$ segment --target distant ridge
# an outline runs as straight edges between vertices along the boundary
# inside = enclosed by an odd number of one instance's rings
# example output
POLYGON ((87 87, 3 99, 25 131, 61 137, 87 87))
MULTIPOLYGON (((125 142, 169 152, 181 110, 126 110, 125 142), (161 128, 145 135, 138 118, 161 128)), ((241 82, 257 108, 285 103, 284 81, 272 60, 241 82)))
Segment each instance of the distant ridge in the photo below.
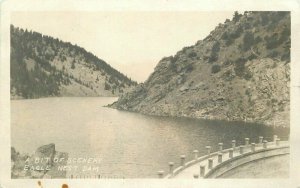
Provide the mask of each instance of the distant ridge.
POLYGON ((34 98, 54 96, 117 96, 137 84, 129 78, 113 68, 108 64, 93 54, 78 46, 68 42, 64 42, 56 38, 50 37, 37 32, 25 30, 11 25, 10 31, 11 33, 11 98, 34 98))

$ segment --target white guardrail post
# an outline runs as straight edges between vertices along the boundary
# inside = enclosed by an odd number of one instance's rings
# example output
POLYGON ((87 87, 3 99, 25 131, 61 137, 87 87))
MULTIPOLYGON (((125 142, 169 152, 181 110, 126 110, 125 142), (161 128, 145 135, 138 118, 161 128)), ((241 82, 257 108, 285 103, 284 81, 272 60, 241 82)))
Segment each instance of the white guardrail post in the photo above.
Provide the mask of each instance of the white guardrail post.
POLYGON ((206 146, 207 154, 209 156, 211 152, 211 146, 206 146))
POLYGON ((274 135, 273 138, 273 142, 276 142, 277 138, 277 135, 274 135))
POLYGON ((197 150, 195 150, 193 151, 194 155, 194 159, 197 160, 198 159, 198 155, 199 151, 197 150))
POLYGON ((249 144, 249 138, 245 138, 245 146, 248 146, 249 144))
POLYGON ((235 150, 236 144, 236 140, 232 140, 232 149, 235 150))
POLYGON ((185 166, 185 155, 181 155, 180 158, 180 162, 181 166, 185 166))
POLYGON ((164 171, 162 170, 161 170, 157 172, 159 178, 163 178, 164 171))
POLYGON ((222 152, 223 150, 223 143, 218 143, 219 148, 219 152, 222 152))
POLYGON ((268 141, 266 140, 264 140, 263 143, 263 148, 266 149, 267 147, 267 145, 268 141))
POLYGON ((173 172, 174 162, 169 162, 169 173, 172 174, 173 174, 173 172))

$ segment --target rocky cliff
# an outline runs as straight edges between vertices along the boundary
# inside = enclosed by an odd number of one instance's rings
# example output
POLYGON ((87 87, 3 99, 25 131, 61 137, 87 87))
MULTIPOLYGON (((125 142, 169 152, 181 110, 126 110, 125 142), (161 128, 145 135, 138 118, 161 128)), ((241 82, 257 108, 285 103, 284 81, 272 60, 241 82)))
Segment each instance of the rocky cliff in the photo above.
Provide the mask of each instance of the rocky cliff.
POLYGON ((284 126, 289 126, 290 98, 289 90, 290 74, 290 12, 245 12, 241 15, 236 11, 231 21, 227 19, 224 24, 219 24, 205 39, 198 41, 195 45, 184 48, 175 55, 164 58, 159 62, 154 71, 145 82, 136 86, 133 90, 122 95, 116 103, 110 105, 118 109, 138 112, 152 115, 185 117, 256 122, 269 125, 284 126))
POLYGON ((80 47, 72 44, 68 42, 64 42, 58 39, 25 29, 19 28, 12 25, 11 30, 11 98, 34 98, 56 96, 117 96, 137 84, 124 75, 113 68, 108 64, 91 53, 80 47))

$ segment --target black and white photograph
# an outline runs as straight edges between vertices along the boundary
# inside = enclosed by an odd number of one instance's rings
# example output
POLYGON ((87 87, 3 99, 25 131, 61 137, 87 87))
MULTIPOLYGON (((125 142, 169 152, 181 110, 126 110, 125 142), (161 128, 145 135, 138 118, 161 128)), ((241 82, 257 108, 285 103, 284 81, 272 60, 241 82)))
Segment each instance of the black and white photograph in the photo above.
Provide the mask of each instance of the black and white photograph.
MULTIPOLYGON (((7 72, 1 76, 2 93, 6 93, 10 98, 1 104, 1 117, 8 119, 5 125, 7 133, 2 133, 9 144, 5 146, 10 161, 5 160, 10 171, 5 171, 5 175, 16 185, 18 181, 29 182, 31 186, 48 188, 51 181, 59 181, 56 187, 71 187, 73 181, 89 181, 142 180, 153 179, 158 183, 166 180, 197 182, 216 179, 221 180, 258 180, 292 182, 296 172, 292 157, 296 141, 292 137, 292 131, 296 131, 291 113, 296 110, 293 100, 298 97, 293 94, 293 88, 299 88, 293 80, 292 29, 293 11, 288 9, 274 10, 241 9, 234 7, 230 10, 137 10, 79 10, 75 8, 52 10, 11 10, 5 25, 7 58, 4 58, 6 66, 0 66, 7 72), (10 104, 7 109, 4 104, 10 104)), ((6 187, 0 180, 0 186, 6 187)))

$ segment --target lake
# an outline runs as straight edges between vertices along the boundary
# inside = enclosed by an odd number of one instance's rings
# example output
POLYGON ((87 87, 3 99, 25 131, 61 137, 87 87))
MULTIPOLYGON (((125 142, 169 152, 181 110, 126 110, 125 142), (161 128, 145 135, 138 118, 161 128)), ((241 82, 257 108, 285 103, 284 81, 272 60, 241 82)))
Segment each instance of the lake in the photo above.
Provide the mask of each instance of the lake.
POLYGON ((68 177, 72 174, 77 175, 85 175, 90 176, 99 175, 110 178, 156 178, 158 170, 168 171, 168 162, 173 161, 177 167, 180 160, 180 155, 185 154, 188 160, 192 160, 193 156, 192 150, 198 149, 202 156, 206 153, 205 146, 210 144, 213 150, 217 150, 217 145, 220 141, 224 143, 224 148, 231 146, 231 140, 236 139, 238 145, 243 143, 245 137, 249 137, 251 142, 257 142, 260 135, 271 139, 272 135, 276 134, 280 137, 286 137, 289 133, 289 129, 268 127, 261 125, 242 122, 215 121, 213 120, 198 120, 186 118, 157 117, 144 115, 136 113, 121 111, 109 108, 102 107, 113 102, 118 98, 105 97, 85 98, 77 97, 63 98, 50 98, 23 100, 11 100, 11 142, 18 152, 31 154, 39 147, 51 143, 55 143, 57 151, 67 152, 71 158, 88 157, 101 158, 101 163, 97 164, 98 169, 84 172, 72 171, 68 172, 68 177))

